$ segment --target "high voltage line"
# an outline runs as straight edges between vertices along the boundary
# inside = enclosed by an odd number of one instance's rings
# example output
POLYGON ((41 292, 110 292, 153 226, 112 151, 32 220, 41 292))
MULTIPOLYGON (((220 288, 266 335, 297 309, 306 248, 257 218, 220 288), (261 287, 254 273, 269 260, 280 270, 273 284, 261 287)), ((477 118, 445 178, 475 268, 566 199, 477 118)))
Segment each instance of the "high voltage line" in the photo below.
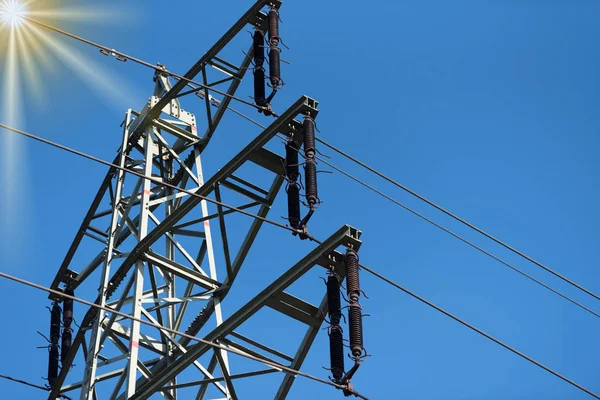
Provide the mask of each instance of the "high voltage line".
POLYGON ((541 286, 595 316, 600 318, 600 314, 594 311, 568 296, 555 289, 532 276, 497 256, 459 235, 438 223, 423 215, 382 192, 381 191, 321 158, 319 158, 320 161, 358 183, 408 211, 414 215, 420 218, 439 229, 447 233, 475 249, 488 256, 541 286))
MULTIPOLYGON (((168 75, 178 80, 182 80, 188 84, 192 84, 197 86, 200 88, 208 90, 232 99, 260 110, 266 110, 266 107, 262 107, 248 101, 188 78, 184 76, 171 72, 160 66, 158 66, 108 47, 94 42, 79 36, 44 23, 26 16, 20 15, 20 17, 27 21, 44 28, 71 38, 96 48, 100 49, 103 54, 112 55, 123 61, 129 60, 135 63, 145 66, 163 74, 168 75)), ((9 12, 6 8, 4 12, 9 12)))
MULTIPOLYGON (((49 392, 51 390, 47 387, 46 387, 28 382, 23 380, 2 374, 0 374, 0 378, 24 385, 49 392)), ((60 394, 59 397, 67 400, 71 400, 71 398, 63 394, 60 394)))
MULTIPOLYGON (((212 199, 206 196, 199 195, 194 192, 162 181, 162 180, 146 176, 140 173, 71 148, 29 133, 4 124, 0 123, 0 127, 37 141, 54 147, 107 166, 121 170, 152 182, 209 202, 229 209, 233 212, 239 212, 242 214, 290 231, 296 233, 302 232, 291 227, 246 211, 241 208, 235 207, 212 199)), ((351 179, 364 186, 422 219, 465 243, 506 266, 537 284, 595 316, 600 317, 598 313, 514 266, 464 238, 421 214, 353 176, 345 171, 319 157, 315 157, 322 162, 351 179)), ((262 124, 249 119, 252 122, 264 128, 262 124)), ((309 240, 315 240, 309 235, 309 240)), ((280 138, 285 139, 279 135, 280 138)))
POLYGON ((139 323, 195 341, 205 344, 213 348, 222 350, 268 365, 289 375, 297 375, 347 391, 355 396, 365 400, 370 400, 361 394, 344 386, 334 383, 294 369, 268 359, 252 355, 245 352, 216 343, 173 329, 141 319, 105 306, 100 305, 74 296, 68 295, 61 291, 52 289, 0 271, 0 278, 6 279, 50 293, 61 297, 61 298, 73 300, 91 307, 123 317, 139 323))
MULTIPOLYGON (((505 248, 557 277, 574 287, 599 300, 599 296, 511 246, 435 203, 334 146, 321 139, 315 138, 322 144, 351 161, 429 205, 505 248)), ((194 340, 262 362, 290 375, 300 375, 342 389, 347 389, 339 385, 292 369, 275 362, 248 355, 211 342, 127 315, 115 310, 74 297, 66 295, 60 291, 44 287, 4 273, 0 273, 1 277, 89 305, 130 319, 151 326, 194 340)), ((71 153, 122 171, 187 194, 243 214, 296 233, 301 233, 301 231, 243 210, 220 202, 179 187, 128 169, 87 154, 0 123, 0 127, 71 153)), ((480 247, 421 214, 413 210, 368 184, 360 180, 321 158, 317 157, 320 161, 392 202, 499 262, 597 317, 600 317, 597 313, 480 247)), ((442 313, 490 340, 597 399, 599 396, 580 385, 459 318, 367 267, 360 266, 365 270, 378 278, 442 313)), ((121 60, 128 60, 153 69, 174 78, 214 92, 259 109, 266 110, 265 108, 192 80, 185 76, 178 75, 144 61, 27 17, 21 17, 29 22, 100 49, 103 54, 112 55, 121 60)), ((262 127, 262 125, 237 111, 227 107, 237 114, 262 127)), ((367 398, 353 391, 353 394, 365 400, 367 398)), ((320 243, 316 238, 308 237, 314 241, 320 243)), ((1 376, 0 377, 18 381, 13 378, 1 376)))
MULTIPOLYGON (((288 367, 281 364, 212 342, 138 318, 134 317, 111 308, 102 306, 74 296, 68 295, 61 291, 52 289, 0 271, 0 277, 9 280, 41 290, 64 298, 73 300, 78 302, 143 324, 199 342, 203 343, 209 346, 236 354, 265 364, 280 370, 286 374, 297 375, 344 390, 348 391, 355 396, 365 400, 369 400, 365 396, 355 391, 343 386, 288 367)), ((360 268, 409 295, 439 312, 447 316, 506 349, 532 363, 538 367, 553 375, 595 398, 600 400, 600 396, 561 374, 488 334, 476 327, 413 292, 405 288, 373 270, 361 264, 360 268)))
POLYGON ((600 296, 594 293, 543 264, 530 257, 518 250, 467 221, 414 191, 371 167, 345 152, 317 137, 316 140, 332 150, 371 172, 390 183, 438 210, 471 229, 483 235, 489 239, 548 272, 574 287, 582 291, 600 301, 600 296))
MULTIPOLYGON (((523 353, 506 344, 447 311, 409 290, 403 287, 375 271, 363 265, 359 266, 371 274, 429 306, 469 328, 490 340, 568 383, 590 395, 600 400, 600 396, 582 386, 523 353)), ((0 271, 0 277, 24 284, 42 290, 75 300, 88 305, 123 316, 150 326, 161 327, 149 322, 137 319, 107 307, 103 307, 99 305, 71 296, 66 295, 62 292, 41 286, 10 275, 0 271)), ((87 154, 8 126, 0 123, 1 127, 27 137, 100 163, 116 167, 120 167, 87 154)), ((160 327, 165 330, 181 335, 190 339, 197 340, 212 346, 222 348, 228 351, 232 351, 224 346, 217 345, 189 335, 166 328, 160 327)), ((259 218, 265 222, 269 222, 276 226, 294 231, 292 228, 246 212, 241 212, 252 217, 259 218)), ((341 388, 342 386, 296 371, 294 373, 341 388)), ((124 168, 123 168, 124 172, 131 172, 145 179, 153 179, 124 168)), ((237 208, 220 203, 223 206, 235 210, 237 208)), ((167 185, 177 190, 182 190, 174 185, 167 185)), ((321 243, 319 240, 312 238, 317 243, 321 243)), ((366 398, 356 393, 357 397, 366 398)), ((201 197, 205 200, 210 200, 212 199, 201 197)), ((189 192, 190 195, 196 195, 192 192, 189 192)), ((278 364, 278 369, 283 367, 278 364)), ((595 315, 594 311, 588 310, 595 315)), ((287 372, 292 373, 289 368, 287 372)), ((241 355, 247 356, 244 352, 241 355)), ((164 184, 162 181, 158 184, 164 184)), ((263 362, 265 360, 256 360, 263 362)))
POLYGON ((490 335, 478 328, 454 315, 422 297, 369 268, 363 265, 359 265, 362 269, 383 281, 391 285, 430 307, 465 326, 486 338, 492 341, 519 356, 566 382, 595 398, 600 400, 600 396, 548 367, 532 358, 519 351, 490 335))
MULTIPOLYGON (((317 141, 351 161, 408 193, 438 210, 464 225, 477 232, 505 248, 548 272, 574 287, 593 297, 600 301, 600 296, 554 270, 472 224, 455 214, 449 211, 423 196, 382 173, 333 145, 316 136, 317 141)), ((192 80, 186 77, 167 71, 160 67, 145 61, 96 43, 82 37, 60 29, 28 17, 20 16, 25 20, 42 27, 100 49, 105 54, 113 54, 123 59, 129 60, 186 82, 214 92, 251 106, 260 110, 265 110, 265 108, 229 94, 192 80)), ((272 116, 277 117, 277 113, 271 113, 272 116)))
MULTIPOLYGON (((600 318, 600 314, 587 307, 581 303, 566 295, 541 281, 490 252, 461 236, 449 229, 418 212, 356 177, 319 156, 315 156, 316 159, 352 180, 395 204, 437 228, 445 232, 489 257, 513 270, 526 278, 550 291, 596 317, 600 318)), ((228 107, 230 110, 263 129, 266 129, 266 126, 248 117, 236 110, 228 107)), ((279 138, 285 141, 287 139, 278 133, 279 138)), ((293 149, 300 153, 300 149, 293 149)))
POLYGON ((291 227, 246 211, 240 208, 229 205, 205 196, 200 195, 194 192, 168 183, 156 178, 150 177, 138 172, 101 159, 63 145, 26 132, 4 124, 0 123, 0 127, 18 134, 73 154, 90 160, 110 167, 118 169, 154 183, 163 186, 185 193, 193 197, 199 198, 206 201, 256 219, 290 231, 294 233, 301 233, 301 231, 291 227))

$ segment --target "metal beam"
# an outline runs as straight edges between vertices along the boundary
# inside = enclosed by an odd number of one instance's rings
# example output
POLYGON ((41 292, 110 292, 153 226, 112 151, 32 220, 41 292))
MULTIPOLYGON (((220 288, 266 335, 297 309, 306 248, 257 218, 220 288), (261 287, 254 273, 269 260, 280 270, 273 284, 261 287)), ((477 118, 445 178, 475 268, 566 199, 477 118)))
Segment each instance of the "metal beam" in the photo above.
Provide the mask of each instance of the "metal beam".
MULTIPOLYGON (((215 185, 232 174, 245 163, 254 151, 261 148, 279 132, 289 127, 290 121, 299 114, 312 109, 310 105, 314 102, 304 95, 297 101, 268 127, 245 147, 240 153, 234 157, 194 193, 200 196, 206 196, 213 192, 215 185)), ((158 226, 150 232, 144 239, 139 242, 122 264, 111 280, 111 284, 108 290, 110 295, 112 292, 112 288, 122 280, 132 266, 142 255, 155 242, 168 231, 180 220, 192 210, 201 200, 199 197, 190 197, 176 209, 158 226)))
MULTIPOLYGON (((351 236, 353 229, 348 226, 344 226, 321 244, 249 302, 206 336, 203 339, 212 343, 232 332, 265 305, 270 299, 283 291, 317 264, 320 258, 331 253, 340 245, 354 242, 356 238, 351 236)), ((164 363, 160 363, 152 368, 153 379, 149 381, 141 378, 138 384, 138 391, 128 400, 139 400, 147 398, 160 389, 202 355, 210 348, 206 343, 199 342, 190 347, 187 352, 167 367, 163 367, 164 363)))
MULTIPOLYGON (((208 63, 212 59, 253 19, 259 14, 261 10, 268 2, 268 0, 259 0, 209 49, 190 69, 184 76, 187 80, 179 80, 160 100, 154 107, 148 109, 146 113, 136 120, 132 130, 134 135, 140 133, 154 120, 159 117, 165 107, 167 107, 188 84, 188 80, 194 79, 208 63)), ((239 82, 235 80, 233 83, 239 82)))

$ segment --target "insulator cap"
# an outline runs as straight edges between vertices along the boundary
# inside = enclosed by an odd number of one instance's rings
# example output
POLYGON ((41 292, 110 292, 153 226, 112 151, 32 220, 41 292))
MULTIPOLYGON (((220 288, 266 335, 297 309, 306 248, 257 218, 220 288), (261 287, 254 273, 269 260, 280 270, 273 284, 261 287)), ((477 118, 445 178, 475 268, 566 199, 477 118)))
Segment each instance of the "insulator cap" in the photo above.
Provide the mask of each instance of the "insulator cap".
POLYGON ((341 381, 344 374, 344 355, 343 334, 340 325, 335 325, 331 327, 329 334, 330 344, 330 362, 333 379, 337 382, 341 381))
MULTIPOLYGON (((73 300, 66 297, 63 301, 63 324, 65 328, 70 328, 73 318, 73 300)), ((74 296, 74 291, 70 287, 66 287, 64 291, 65 295, 74 296)))
POLYGON ((270 82, 273 87, 277 87, 281 86, 281 67, 280 52, 277 47, 271 46, 269 52, 270 82))
POLYGON ((299 158, 298 154, 299 148, 295 141, 291 140, 286 143, 286 174, 288 179, 292 181, 297 181, 299 174, 299 168, 298 166, 299 162, 299 158))
POLYGON ((274 44, 276 46, 278 43, 280 38, 279 35, 279 13, 277 9, 271 8, 267 15, 268 21, 268 30, 269 40, 270 44, 274 44))
POLYGON ((259 30, 255 30, 253 37, 253 55, 255 67, 259 68, 264 65, 265 58, 264 45, 265 45, 264 34, 259 30))
POLYGON ((349 316, 350 338, 350 348, 353 356, 359 358, 363 353, 363 340, 362 317, 362 309, 358 303, 352 303, 349 307, 349 316))
POLYGON ((360 287, 358 265, 358 257, 356 252, 352 249, 348 249, 346 253, 345 260, 346 271, 347 277, 347 293, 349 298, 356 301, 360 295, 360 287))
POLYGON ((318 202, 317 183, 317 175, 316 164, 314 159, 307 159, 304 166, 305 172, 306 197, 307 201, 310 205, 314 205, 318 202))
POLYGON ((58 364, 59 360, 58 347, 54 346, 55 347, 50 347, 49 353, 48 374, 48 382, 50 387, 53 388, 56 382, 58 374, 58 364))
POLYGON ((327 286, 328 311, 331 324, 338 325, 340 321, 341 317, 341 311, 340 286, 340 282, 337 276, 333 274, 328 275, 327 286))
POLYGON ((263 68, 259 67, 254 70, 254 98, 256 105, 262 107, 266 106, 265 72, 263 68))
POLYGON ((316 151, 315 138, 315 123, 313 119, 306 115, 303 124, 304 146, 304 153, 307 158, 313 158, 316 151))
POLYGON ((55 302, 51 310, 50 338, 51 344, 57 344, 60 337, 61 319, 61 308, 55 302))
POLYGON ((58 343, 60 338, 61 316, 61 309, 55 301, 52 307, 51 311, 50 334, 49 360, 48 365, 48 380, 50 387, 53 387, 56 382, 58 374, 58 364, 59 360, 58 343))
POLYGON ((61 361, 64 365, 67 357, 70 351, 72 344, 72 333, 70 328, 64 330, 62 335, 61 348, 61 361))
POLYGON ((294 182, 289 185, 287 190, 288 200, 288 219, 291 227, 295 229, 298 228, 301 220, 300 207, 300 201, 299 188, 297 184, 294 182))

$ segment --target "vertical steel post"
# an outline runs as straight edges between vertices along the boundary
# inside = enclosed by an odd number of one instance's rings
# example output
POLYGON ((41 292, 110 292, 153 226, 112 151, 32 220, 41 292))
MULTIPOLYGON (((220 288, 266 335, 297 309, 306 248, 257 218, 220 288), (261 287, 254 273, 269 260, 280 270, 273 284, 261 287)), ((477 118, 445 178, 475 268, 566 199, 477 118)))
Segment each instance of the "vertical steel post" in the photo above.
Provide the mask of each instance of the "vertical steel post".
MULTIPOLYGON (((104 307, 106 304, 106 291, 110 276, 110 269, 111 263, 114 257, 114 252, 116 236, 119 231, 119 211, 118 207, 120 202, 126 174, 123 169, 118 169, 117 175, 116 187, 109 234, 106 250, 106 256, 102 271, 98 299, 98 304, 104 307)), ((84 381, 80 397, 81 400, 93 399, 94 385, 96 377, 97 361, 97 356, 100 350, 101 323, 105 316, 104 312, 99 310, 96 318, 93 324, 88 354, 86 358, 86 366, 84 374, 84 381)), ((131 108, 126 113, 122 143, 121 144, 119 158, 119 166, 124 169, 126 160, 127 145, 129 138, 129 127, 131 119, 131 108)))
MULTIPOLYGON (((210 223, 207 219, 204 223, 205 238, 206 242, 210 276, 213 280, 218 281, 216 266, 215 262, 213 246, 210 225, 210 223)), ((204 185, 204 180, 200 155, 199 150, 195 150, 196 167, 198 176, 197 176, 200 186, 204 185)), ((216 297, 215 298, 214 306, 215 310, 216 327, 223 323, 223 319, 220 299, 216 297)), ((230 370, 229 371, 228 353, 224 350, 219 350, 222 358, 224 371, 223 374, 229 374, 230 370)), ((209 216, 207 202, 203 199, 200 204, 203 216, 209 216)), ((226 385, 226 389, 229 399, 229 390, 226 385)))
MULTIPOLYGON (((135 394, 137 374, 137 367, 139 351, 140 325, 138 321, 132 320, 129 347, 129 359, 127 367, 127 379, 126 388, 127 398, 135 394)), ((148 231, 149 214, 150 212, 149 205, 151 190, 151 181, 146 179, 142 185, 139 220, 138 241, 143 240, 148 231)), ((132 314, 134 318, 141 319, 141 314, 144 279, 144 268, 146 263, 142 260, 137 260, 135 268, 135 279, 133 291, 132 314)), ((144 141, 144 155, 145 159, 144 168, 144 176, 148 177, 152 177, 153 160, 154 150, 153 131, 153 127, 150 127, 145 130, 144 141)))

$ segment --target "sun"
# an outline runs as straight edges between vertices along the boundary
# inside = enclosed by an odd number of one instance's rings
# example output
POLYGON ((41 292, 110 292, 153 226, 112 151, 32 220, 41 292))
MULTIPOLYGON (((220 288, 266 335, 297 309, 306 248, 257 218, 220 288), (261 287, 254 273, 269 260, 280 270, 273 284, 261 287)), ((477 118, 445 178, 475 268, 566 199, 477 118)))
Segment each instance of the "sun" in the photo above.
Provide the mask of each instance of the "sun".
MULTIPOLYGON (((99 55, 76 46, 66 38, 44 27, 51 26, 62 30, 79 28, 95 22, 104 26, 108 23, 123 23, 123 15, 130 15, 123 5, 106 7, 102 0, 82 4, 81 0, 0 0, 0 122, 14 127, 25 129, 28 120, 25 116, 34 108, 44 109, 55 103, 49 100, 57 92, 49 93, 48 82, 56 82, 48 77, 75 78, 89 88, 105 102, 116 103, 115 100, 122 102, 125 91, 119 87, 128 86, 113 71, 108 70, 95 59, 99 55)), ((11 188, 0 192, 0 235, 7 240, 27 230, 20 216, 27 214, 26 200, 29 196, 27 163, 23 161, 26 151, 21 139, 9 134, 0 136, 0 188, 11 188)), ((14 246, 1 243, 0 253, 7 249, 13 252, 14 246)))
POLYGON ((20 0, 3 0, 0 4, 0 18, 2 25, 7 26, 11 28, 20 26, 25 20, 21 17, 27 13, 27 2, 20 0))

